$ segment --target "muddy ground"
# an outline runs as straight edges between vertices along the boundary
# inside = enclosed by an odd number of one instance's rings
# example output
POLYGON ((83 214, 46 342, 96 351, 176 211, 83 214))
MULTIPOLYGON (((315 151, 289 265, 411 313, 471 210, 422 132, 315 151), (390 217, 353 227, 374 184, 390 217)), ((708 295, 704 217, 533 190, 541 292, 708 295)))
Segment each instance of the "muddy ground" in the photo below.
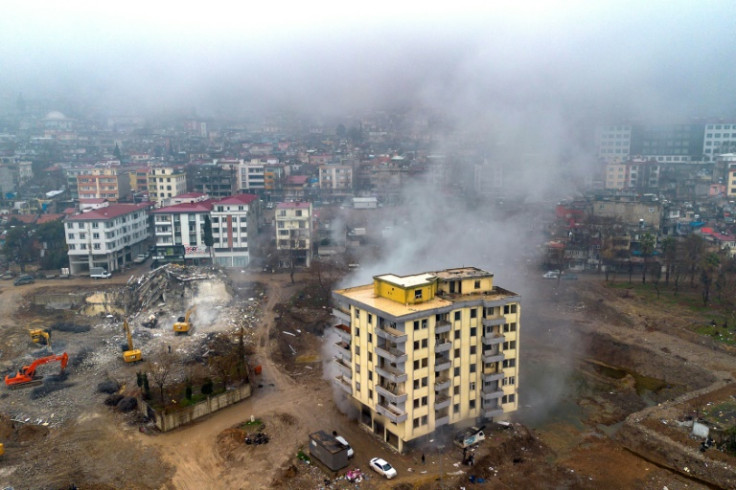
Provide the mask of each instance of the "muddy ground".
MULTIPOLYGON (((441 436, 403 455, 394 454, 336 406, 335 391, 323 372, 331 353, 325 351, 323 331, 331 322, 322 294, 309 275, 297 275, 294 285, 287 274, 250 274, 237 271, 232 274, 233 305, 213 309, 213 326, 233 308, 249 307, 251 363, 262 367, 251 398, 189 426, 164 434, 140 432, 142 420, 109 409, 95 387, 110 377, 132 388, 137 368, 123 364, 116 350, 123 339, 116 317, 96 316, 70 321, 70 311, 49 311, 29 306, 29 299, 36 291, 101 290, 101 284, 82 279, 72 284, 48 281, 22 287, 0 284, 1 367, 10 371, 42 348, 28 342, 26 326, 68 322, 89 327, 89 331, 56 331, 52 339, 84 360, 71 366, 60 388, 33 398, 29 392, 0 393, 0 434, 7 448, 0 465, 0 483, 18 488, 63 488, 73 483, 82 488, 356 488, 344 480, 344 472, 332 473, 317 464, 307 464, 295 456, 307 446, 308 434, 316 430, 338 431, 350 441, 357 453, 350 467, 362 469, 366 476, 357 488, 431 488, 468 486, 470 477, 482 478, 488 488, 709 488, 699 478, 638 456, 636 436, 617 436, 627 417, 734 376, 736 365, 733 355, 692 334, 689 326, 704 319, 675 308, 653 310, 625 289, 606 288, 601 276, 584 277, 574 284, 540 280, 537 290, 525 292, 522 326, 521 405, 512 428, 488 427, 492 437, 476 449, 475 467, 462 466, 462 451, 441 436), (388 482, 369 470, 368 459, 382 455, 398 469, 398 479, 388 482), (270 441, 264 445, 245 445, 243 437, 253 432, 252 416, 270 441)), ((145 355, 180 339, 182 352, 192 351, 204 335, 181 339, 162 331, 161 335, 139 336, 145 355)), ((104 286, 105 290, 123 286, 125 277, 104 286)), ((679 443, 699 445, 685 434, 679 443)), ((232 327, 226 320, 218 328, 232 327)), ((710 397, 701 404, 718 402, 710 397)))

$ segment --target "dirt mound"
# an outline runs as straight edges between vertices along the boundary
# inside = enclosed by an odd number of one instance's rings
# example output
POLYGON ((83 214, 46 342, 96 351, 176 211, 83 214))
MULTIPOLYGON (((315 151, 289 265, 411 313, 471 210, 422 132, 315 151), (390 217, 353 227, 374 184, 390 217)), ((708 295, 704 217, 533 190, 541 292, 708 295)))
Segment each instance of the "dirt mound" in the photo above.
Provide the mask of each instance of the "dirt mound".
POLYGON ((121 385, 117 381, 111 380, 105 380, 107 381, 100 382, 97 387, 97 391, 101 393, 110 394, 116 393, 120 389, 121 385))

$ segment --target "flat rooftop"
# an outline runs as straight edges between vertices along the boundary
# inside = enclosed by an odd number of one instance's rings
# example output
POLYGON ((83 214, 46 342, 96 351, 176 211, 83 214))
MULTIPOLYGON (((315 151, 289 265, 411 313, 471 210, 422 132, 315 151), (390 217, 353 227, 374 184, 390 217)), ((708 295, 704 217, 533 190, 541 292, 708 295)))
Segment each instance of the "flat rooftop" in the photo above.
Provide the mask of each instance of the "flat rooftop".
POLYGON ((460 268, 455 268, 434 272, 433 274, 441 280, 452 280, 465 278, 486 277, 493 277, 492 273, 473 267, 462 267, 460 268))
POLYGON ((377 279, 395 284, 401 287, 405 288, 417 286, 425 284, 429 284, 435 279, 435 275, 431 273, 423 273, 421 274, 406 276, 400 276, 393 274, 387 274, 375 276, 375 279, 377 279))
POLYGON ((385 312, 393 316, 397 317, 423 311, 426 311, 451 305, 452 301, 436 297, 430 300, 416 304, 408 305, 375 295, 373 284, 339 290, 335 293, 340 294, 350 299, 385 312))

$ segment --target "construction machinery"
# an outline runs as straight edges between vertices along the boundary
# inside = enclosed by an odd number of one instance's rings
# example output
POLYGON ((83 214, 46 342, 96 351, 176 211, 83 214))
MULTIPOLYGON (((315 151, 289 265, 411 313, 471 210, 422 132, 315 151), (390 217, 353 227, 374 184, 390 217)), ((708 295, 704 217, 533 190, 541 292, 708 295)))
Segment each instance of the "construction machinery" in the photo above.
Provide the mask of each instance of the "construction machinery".
POLYGON ((173 328, 174 332, 188 334, 192 326, 190 322, 190 317, 192 313, 196 311, 196 305, 187 310, 185 317, 179 317, 176 323, 174 323, 173 328))
POLYGON ((42 329, 30 329, 29 332, 31 339, 34 343, 38 343, 48 345, 49 349, 51 348, 50 334, 42 329))
POLYGON ((142 354, 140 349, 135 349, 133 343, 131 331, 128 322, 124 318, 124 329, 127 339, 127 349, 123 353, 123 360, 127 363, 137 362, 142 360, 142 354))
POLYGON ((42 377, 35 374, 38 367, 52 362, 61 362, 61 373, 63 374, 68 362, 68 355, 66 352, 60 355, 51 355, 37 359, 28 366, 24 366, 19 370, 15 376, 11 377, 8 374, 5 378, 5 385, 12 389, 36 385, 42 383, 42 377))

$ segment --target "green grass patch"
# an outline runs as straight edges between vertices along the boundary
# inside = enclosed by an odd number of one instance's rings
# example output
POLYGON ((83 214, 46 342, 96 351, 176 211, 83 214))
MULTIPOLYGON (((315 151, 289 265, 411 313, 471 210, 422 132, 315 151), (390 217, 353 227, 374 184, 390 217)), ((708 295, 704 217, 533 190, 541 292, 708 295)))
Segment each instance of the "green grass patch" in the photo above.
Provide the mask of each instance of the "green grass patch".
POLYGON ((708 336, 721 343, 729 345, 736 345, 736 332, 727 329, 717 325, 715 326, 710 324, 706 325, 695 326, 694 331, 701 335, 708 336))
POLYGON ((241 424, 239 428, 245 430, 251 429, 254 427, 258 427, 263 425, 263 423, 260 419, 256 418, 252 420, 254 421, 249 420, 241 424))

